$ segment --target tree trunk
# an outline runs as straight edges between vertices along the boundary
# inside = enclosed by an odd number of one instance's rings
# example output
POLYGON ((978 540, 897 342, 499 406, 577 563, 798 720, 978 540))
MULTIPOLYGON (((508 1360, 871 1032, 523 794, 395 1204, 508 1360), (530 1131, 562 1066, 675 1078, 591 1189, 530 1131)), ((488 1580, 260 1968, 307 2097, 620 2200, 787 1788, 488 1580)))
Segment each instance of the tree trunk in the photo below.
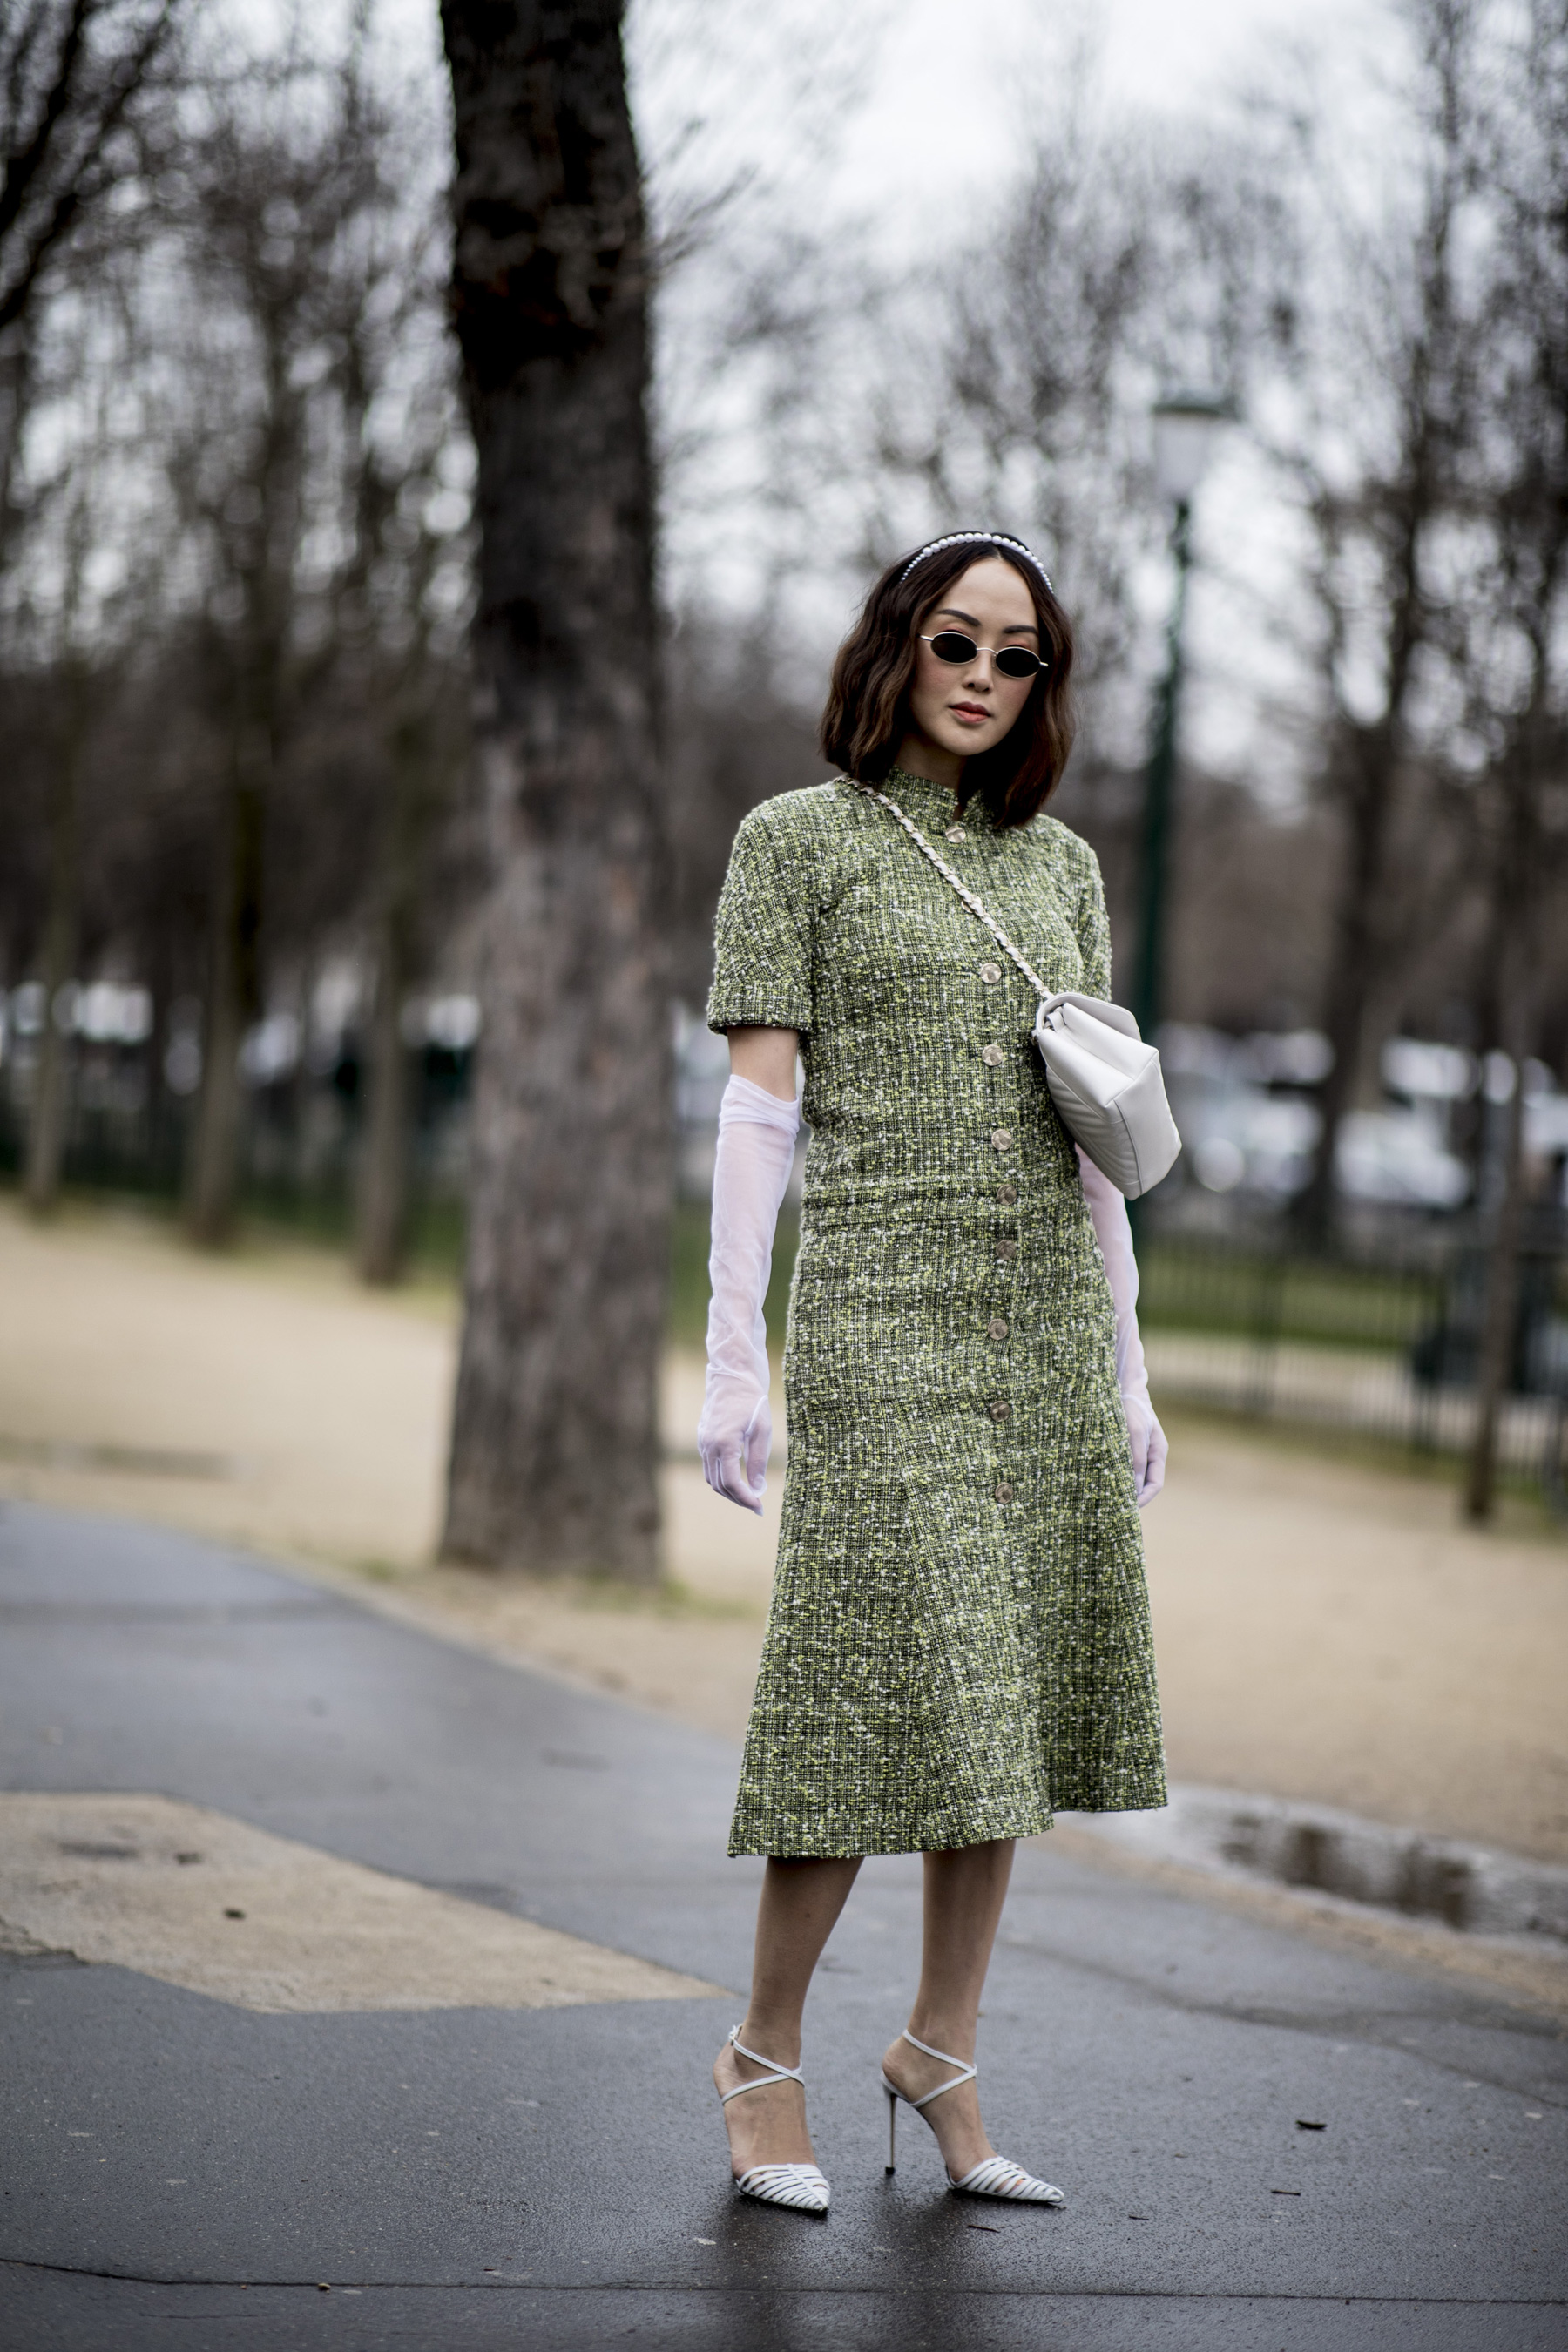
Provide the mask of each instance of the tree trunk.
POLYGON ((408 1210, 409 1097, 408 1050, 402 1034, 402 1013, 414 971, 420 861, 430 803, 428 729, 413 719, 395 730, 391 748, 391 794, 384 845, 374 995, 367 1056, 367 1102, 362 1141, 356 1256, 358 1273, 368 1285, 384 1286, 396 1282, 403 1269, 408 1210))
POLYGON ((1345 1115, 1355 1107, 1367 1041, 1367 1024, 1384 971, 1382 925, 1395 772, 1394 734, 1392 722, 1354 734, 1343 754, 1352 764, 1344 800, 1348 835, 1335 914, 1324 1018, 1332 1057, 1320 1100, 1322 1123, 1310 1181, 1294 1205, 1294 1221, 1310 1248, 1325 1249, 1333 1239, 1336 1218, 1336 1157, 1338 1135, 1345 1115))
POLYGON ((84 679, 69 666, 62 687, 68 699, 53 761, 48 894, 43 955, 44 1014, 35 1086, 29 1112, 25 1190, 27 1205, 37 1215, 48 1214, 58 1200, 66 1139, 70 1047, 58 1019, 60 992, 74 976, 79 946, 80 877, 79 804, 81 753, 86 720, 84 679))
POLYGON ((377 1286, 395 1284, 403 1270, 407 1204, 408 1090, 405 1048, 400 1028, 405 990, 404 966, 394 920, 383 921, 367 1057, 367 1104, 362 1139, 355 1263, 362 1281, 377 1286))
POLYGON ((490 873, 473 1138, 468 1263, 444 1549, 450 1557, 497 1566, 651 1577, 657 1572, 657 1376, 664 1314, 671 1181, 669 1016, 658 922, 665 856, 657 792, 651 475, 646 419, 647 271, 638 167, 626 102, 619 5, 542 5, 542 0, 443 0, 443 25, 456 100, 457 223, 453 300, 479 459, 478 744, 490 873))
POLYGON ((1478 1367, 1477 1418, 1470 1451, 1465 1496, 1465 1516, 1473 1522, 1484 1522, 1491 1516, 1495 1499, 1497 1444, 1500 1413, 1511 1384, 1520 1284, 1520 1247, 1523 1189, 1523 1122, 1524 1056, 1515 1055, 1515 1085, 1507 1109, 1500 1192, 1488 1257, 1485 1314, 1478 1367))
POLYGON ((219 842, 206 995, 204 1008, 201 1081, 186 1195, 186 1226, 190 1238, 203 1247, 220 1247, 232 1234, 237 1199, 240 1112, 239 1052, 247 1023, 257 1009, 263 807, 259 781, 242 776, 230 790, 219 842))
POLYGON ((1534 1029, 1539 971, 1541 885, 1545 856, 1539 825, 1533 740, 1546 672, 1543 640, 1538 642, 1535 688, 1514 756, 1497 773, 1503 797, 1502 825, 1491 879, 1493 968, 1490 976, 1500 1016, 1493 1036, 1513 1065, 1514 1085, 1507 1108, 1501 1173, 1488 1256, 1484 1320, 1478 1366, 1477 1414, 1464 1500, 1465 1517, 1478 1524, 1489 1517, 1495 1504, 1498 1424, 1511 1384, 1520 1286, 1520 1262, 1524 1187, 1524 1073, 1534 1029))

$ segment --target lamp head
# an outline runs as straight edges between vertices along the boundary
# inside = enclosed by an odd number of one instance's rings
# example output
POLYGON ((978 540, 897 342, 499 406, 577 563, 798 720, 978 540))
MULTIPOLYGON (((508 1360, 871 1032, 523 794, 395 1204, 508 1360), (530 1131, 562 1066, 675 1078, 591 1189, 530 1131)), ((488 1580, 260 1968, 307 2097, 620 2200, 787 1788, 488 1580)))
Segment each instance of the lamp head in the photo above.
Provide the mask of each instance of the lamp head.
POLYGON ((1154 467, 1161 498, 1178 507, 1189 504, 1207 466, 1220 427, 1235 416, 1232 402, 1220 394, 1187 392, 1174 394, 1156 403, 1152 410, 1154 467))

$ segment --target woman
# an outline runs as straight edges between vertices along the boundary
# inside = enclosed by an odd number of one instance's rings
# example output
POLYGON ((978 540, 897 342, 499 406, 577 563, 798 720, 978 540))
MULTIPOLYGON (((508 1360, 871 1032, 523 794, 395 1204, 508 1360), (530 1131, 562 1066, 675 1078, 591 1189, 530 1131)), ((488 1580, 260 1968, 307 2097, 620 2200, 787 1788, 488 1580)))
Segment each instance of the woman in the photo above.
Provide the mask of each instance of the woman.
POLYGON ((812 1133, 784 1367, 790 1440, 775 1584, 729 1851, 767 1856, 749 2011, 714 2065, 739 2188, 765 2200, 826 2212, 829 2186, 814 2161, 798 2060, 805 1993, 864 1855, 920 1851, 926 1859, 922 1974, 910 2025, 883 2058, 890 2130, 901 2098, 932 2126, 953 2189, 1055 2205, 1062 2193, 994 2153, 982 2124, 973 2062, 976 2015, 1017 1838, 1047 1830, 1053 1811, 1157 1807, 1165 1795, 1138 1511, 1161 1486, 1166 1446, 1150 1406, 1135 1318, 1136 1280, 1124 1202, 1069 1141, 1030 1041, 1034 992, 893 814, 919 827, 1050 988, 1110 998, 1109 932, 1094 854, 1042 809, 1070 750, 1071 626, 1036 557, 1007 535, 971 532, 939 540, 884 572, 838 655, 821 737, 839 780, 762 803, 739 829, 718 915, 710 1023, 731 1046, 715 1177, 708 1384, 699 1439, 710 1485, 758 1511, 771 1437, 763 1292, 796 1129, 796 1051, 812 1133))

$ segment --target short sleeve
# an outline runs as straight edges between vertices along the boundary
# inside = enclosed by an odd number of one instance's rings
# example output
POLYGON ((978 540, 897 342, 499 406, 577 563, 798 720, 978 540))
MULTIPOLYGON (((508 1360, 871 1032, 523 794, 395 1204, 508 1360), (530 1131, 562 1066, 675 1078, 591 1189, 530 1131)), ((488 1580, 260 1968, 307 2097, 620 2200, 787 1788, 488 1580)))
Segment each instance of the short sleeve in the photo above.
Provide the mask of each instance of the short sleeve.
POLYGON ((750 813, 736 834, 715 922, 715 970, 707 1009, 707 1024, 717 1032, 751 1024, 809 1032, 813 1025, 812 942, 816 860, 810 837, 779 820, 776 803, 763 803, 750 813))
POLYGON ((1111 1002, 1111 960, 1110 939, 1102 877, 1097 856, 1085 845, 1081 845, 1085 868, 1082 876, 1076 928, 1083 963, 1083 992, 1104 1002, 1111 1002))

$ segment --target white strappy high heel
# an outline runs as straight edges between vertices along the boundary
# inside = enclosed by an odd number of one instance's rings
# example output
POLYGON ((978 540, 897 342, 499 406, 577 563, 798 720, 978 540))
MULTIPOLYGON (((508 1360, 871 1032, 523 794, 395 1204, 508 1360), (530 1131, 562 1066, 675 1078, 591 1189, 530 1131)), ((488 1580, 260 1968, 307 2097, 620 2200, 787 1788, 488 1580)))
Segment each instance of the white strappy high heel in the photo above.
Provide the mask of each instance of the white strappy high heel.
MULTIPOLYGON (((817 2214, 826 2213, 830 2200, 830 2186, 826 2177, 816 2164, 788 2163, 757 2166, 734 2178, 736 2188, 742 2194, 756 2200, 817 2214)), ((740 2054, 770 2070, 766 2074, 721 2095, 721 2106, 745 2094, 778 2082, 794 2081, 805 2084, 802 2068, 783 2068, 738 2042, 741 2028, 738 2023, 727 2039, 740 2054)))
MULTIPOLYGON (((993 2155, 958 2179, 947 2172, 948 2186, 957 2193, 1060 2207, 1066 2203, 1064 2191, 1030 2175, 1008 2159, 993 2155)), ((890 2176, 896 2169, 895 2138, 897 2105, 900 2099, 918 2113, 943 2094, 977 2078, 977 2067, 922 2042, 906 2030, 900 2037, 923 2053, 960 2070, 952 2077, 918 2098, 910 2098, 881 2074, 881 2084, 888 2100, 889 2137, 886 2173, 890 2176)))

